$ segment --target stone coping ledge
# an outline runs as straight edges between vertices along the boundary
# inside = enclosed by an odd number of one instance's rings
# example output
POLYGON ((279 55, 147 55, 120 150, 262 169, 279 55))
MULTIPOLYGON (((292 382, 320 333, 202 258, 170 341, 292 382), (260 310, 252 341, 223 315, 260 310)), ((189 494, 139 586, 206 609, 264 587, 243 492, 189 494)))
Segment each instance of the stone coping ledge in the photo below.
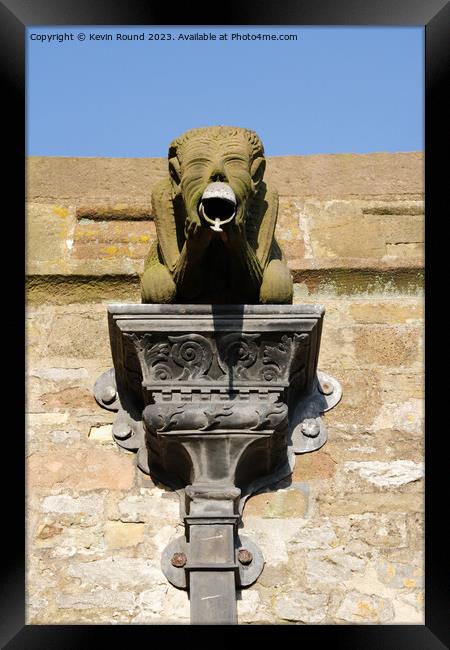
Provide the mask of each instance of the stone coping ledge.
MULTIPOLYGON (((424 282, 424 270, 419 267, 399 267, 394 270, 388 269, 383 271, 365 268, 359 269, 345 268, 298 270, 293 272, 294 282, 294 300, 297 301, 297 293, 302 301, 308 301, 309 296, 321 300, 322 295, 341 296, 352 296, 383 293, 385 295, 422 295, 424 282)), ((140 282, 138 273, 126 275, 43 275, 28 275, 26 281, 26 299, 29 304, 63 304, 97 302, 140 301, 140 282)))
MULTIPOLYGON (((394 153, 380 152, 364 154, 324 154, 289 156, 267 156, 267 182, 273 182, 281 196, 293 196, 331 198, 353 197, 364 195, 414 195, 422 193, 424 188, 424 152, 402 152, 394 153)), ((85 204, 104 201, 113 203, 132 202, 149 204, 153 186, 167 174, 167 158, 40 157, 34 156, 26 159, 27 196, 29 201, 44 201, 48 199, 81 203, 85 204)))
MULTIPOLYGON (((371 291, 395 285, 400 291, 415 291, 422 285, 424 260, 423 153, 343 154, 269 157, 266 181, 278 189, 280 200, 276 237, 284 253, 296 283, 306 286, 309 292, 316 292, 332 286, 335 292, 371 291)), ((154 184, 167 175, 165 159, 31 157, 27 159, 27 264, 26 269, 28 290, 40 299, 71 301, 71 291, 83 292, 95 300, 105 292, 119 291, 120 299, 130 291, 139 300, 139 280, 149 248, 157 235, 151 208, 151 192, 154 184)))
POLYGON ((103 205, 86 205, 78 207, 76 211, 76 217, 79 221, 85 219, 93 221, 149 221, 154 218, 148 205, 139 205, 131 204, 115 205, 105 204, 103 205))
MULTIPOLYGON (((132 203, 114 204, 106 203, 83 205, 76 208, 76 220, 81 221, 92 221, 96 222, 111 221, 152 221, 154 217, 148 204, 141 205, 132 203)), ((362 207, 360 212, 364 215, 377 215, 386 216, 405 215, 403 216, 423 215, 423 206, 422 195, 418 194, 413 199, 410 195, 398 197, 394 194, 386 197, 364 195, 364 199, 371 202, 369 207, 362 207)), ((301 197, 285 195, 283 198, 293 201, 299 201, 301 197)), ((360 196, 356 197, 361 200, 360 196)))
POLYGON ((386 273, 402 271, 424 269, 423 257, 401 259, 395 258, 389 259, 351 258, 321 259, 293 259, 288 261, 288 266, 293 273, 300 272, 337 270, 349 272, 356 270, 366 270, 372 272, 386 273))
MULTIPOLYGON (((329 258, 319 259, 301 258, 288 260, 288 266, 295 278, 301 274, 303 278, 309 275, 316 277, 317 272, 330 272, 351 273, 357 271, 364 271, 369 273, 384 274, 421 271, 424 269, 424 261, 422 257, 400 259, 396 258, 382 260, 375 258, 329 258)), ((63 265, 58 262, 54 264, 54 268, 46 261, 41 265, 39 261, 28 263, 26 274, 28 278, 46 278, 49 282, 53 276, 57 282, 57 278, 102 279, 115 278, 126 281, 127 278, 139 278, 143 271, 143 260, 123 259, 119 265, 116 260, 105 260, 101 263, 91 264, 87 261, 72 260, 67 262, 63 265)))

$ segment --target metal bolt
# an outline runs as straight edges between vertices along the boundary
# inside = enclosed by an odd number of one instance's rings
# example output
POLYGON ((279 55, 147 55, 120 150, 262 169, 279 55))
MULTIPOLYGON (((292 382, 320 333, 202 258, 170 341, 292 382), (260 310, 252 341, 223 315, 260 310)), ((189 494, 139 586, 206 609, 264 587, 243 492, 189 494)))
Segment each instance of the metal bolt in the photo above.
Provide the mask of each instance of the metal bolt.
POLYGON ((318 387, 320 392, 325 395, 330 395, 334 392, 334 388, 332 384, 328 382, 324 382, 320 383, 320 381, 318 387))
POLYGON ((238 553, 238 559, 241 564, 245 565, 249 565, 252 561, 253 560, 253 556, 251 552, 246 549, 240 549, 238 553))
POLYGON ((102 393, 101 397, 102 401, 106 404, 110 404, 111 403, 115 400, 116 396, 116 391, 114 387, 110 385, 110 386, 105 387, 105 388, 102 393))
POLYGON ((317 437, 320 432, 320 424, 314 419, 310 418, 304 420, 301 425, 301 430, 304 436, 312 438, 317 437))
POLYGON ((120 440, 124 440, 128 438, 132 435, 132 428, 127 425, 124 426, 124 427, 118 430, 113 432, 114 433, 114 437, 119 439, 120 440))
POLYGON ((182 567, 186 564, 187 560, 185 553, 174 553, 171 559, 171 564, 175 567, 180 568, 182 567))

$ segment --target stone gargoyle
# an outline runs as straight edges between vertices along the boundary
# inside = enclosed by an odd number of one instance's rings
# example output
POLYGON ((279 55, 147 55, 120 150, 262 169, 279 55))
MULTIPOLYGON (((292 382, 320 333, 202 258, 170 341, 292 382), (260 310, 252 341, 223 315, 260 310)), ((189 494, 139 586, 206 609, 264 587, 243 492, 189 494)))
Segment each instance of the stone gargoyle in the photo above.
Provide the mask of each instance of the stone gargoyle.
POLYGON ((170 175, 155 187, 152 196, 152 209, 158 235, 147 256, 141 283, 142 303, 198 303, 223 304, 238 303, 291 304, 293 292, 292 278, 283 255, 274 235, 278 211, 278 196, 275 189, 267 186, 263 179, 265 164, 263 145, 255 132, 239 127, 216 126, 189 130, 171 143, 168 154, 170 175))

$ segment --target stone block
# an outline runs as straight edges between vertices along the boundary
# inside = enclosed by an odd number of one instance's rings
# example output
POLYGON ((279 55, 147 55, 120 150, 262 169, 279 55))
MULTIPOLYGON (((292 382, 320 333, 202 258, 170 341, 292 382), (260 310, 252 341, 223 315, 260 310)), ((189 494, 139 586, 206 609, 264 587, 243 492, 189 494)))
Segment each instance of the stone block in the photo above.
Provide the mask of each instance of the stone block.
POLYGON ((70 594, 57 594, 57 603, 59 608, 72 609, 90 609, 94 608, 113 609, 132 611, 135 606, 135 598, 133 592, 122 591, 118 591, 114 589, 104 589, 88 593, 70 594))
POLYGON ((396 493, 389 494, 388 499, 385 493, 348 493, 345 498, 328 493, 324 494, 318 493, 316 497, 319 508, 320 514, 324 516, 333 516, 372 513, 391 513, 422 512, 424 509, 424 499, 423 494, 413 493, 398 494, 396 493))
POLYGON ((137 605, 139 609, 139 612, 137 616, 133 618, 133 623, 145 623, 151 620, 160 619, 164 614, 163 610, 168 590, 168 585, 155 585, 154 588, 142 591, 137 598, 137 605))
POLYGON ((85 359, 111 358, 110 348, 106 313, 92 313, 86 311, 81 314, 71 313, 56 315, 50 333, 47 354, 55 356, 85 359))
POLYGON ((327 321, 327 315, 325 315, 324 326, 322 334, 319 358, 319 368, 328 368, 333 366, 339 364, 339 371, 358 368, 358 366, 355 362, 353 339, 353 332, 351 327, 335 327, 327 321))
POLYGON ((244 525, 243 534, 248 536, 256 540, 263 553, 266 564, 274 567, 277 565, 285 565, 289 562, 288 546, 298 535, 300 529, 307 524, 307 520, 300 518, 288 518, 277 520, 270 518, 264 518, 248 514, 247 507, 244 511, 244 525))
POLYGON ((424 432, 424 399, 412 398, 400 403, 390 402, 382 404, 382 406, 372 425, 372 429, 376 431, 378 430, 389 429, 397 431, 402 431, 415 436, 423 436, 424 432))
POLYGON ((269 157, 267 161, 267 179, 275 184, 281 196, 319 197, 323 199, 353 198, 378 195, 393 198, 406 194, 419 195, 423 192, 423 152, 405 153, 338 154, 326 155, 269 157))
POLYGON ((141 558, 114 556, 92 561, 93 562, 73 563, 67 569, 67 575, 77 578, 86 583, 105 586, 112 589, 120 587, 137 588, 141 589, 152 588, 156 585, 167 585, 167 581, 159 566, 159 558, 155 558, 153 561, 141 558))
POLYGON ((414 301, 400 300, 399 299, 388 301, 373 300, 358 301, 350 303, 348 308, 350 317, 355 323, 364 324, 404 324, 420 322, 424 319, 424 304, 422 300, 415 299, 414 301))
POLYGON ((78 522, 65 518, 62 524, 58 521, 48 521, 38 528, 34 544, 37 549, 45 549, 48 560, 52 559, 56 562, 77 556, 81 558, 88 556, 90 560, 102 557, 105 551, 105 546, 102 533, 102 524, 95 524, 92 518, 90 523, 95 525, 85 526, 80 526, 78 522))
POLYGON ((43 488, 55 487, 60 488, 67 488, 80 491, 87 491, 103 489, 118 490, 128 490, 133 486, 135 473, 134 458, 115 450, 91 448, 93 449, 66 449, 50 450, 46 452, 37 452, 30 455, 27 466, 27 480, 29 489, 34 487, 43 488))
POLYGON ((45 197, 79 205, 94 204, 133 204, 150 205, 152 187, 167 174, 167 161, 163 158, 101 158, 83 157, 79 158, 67 157, 42 157, 35 156, 27 158, 27 196, 40 202, 45 197))
POLYGON ((396 460, 391 462, 369 461, 359 461, 345 463, 343 467, 344 472, 357 472, 362 479, 373 485, 380 487, 397 487, 421 480, 424 476, 424 464, 406 460, 396 460))
POLYGON ((164 598, 162 611, 159 619, 161 623, 166 624, 180 623, 181 624, 189 624, 190 614, 190 604, 187 593, 184 591, 177 589, 169 584, 164 598))
POLYGON ((378 579, 390 588, 397 589, 403 589, 412 590, 423 589, 424 583, 423 570, 423 566, 416 566, 411 563, 390 562, 383 560, 378 563, 377 569, 378 579))
POLYGON ((73 368, 47 367, 42 368, 34 368, 29 371, 29 375, 46 381, 58 383, 73 383, 77 384, 88 376, 88 371, 85 367, 73 368))
MULTIPOLYGON (((345 396, 337 406, 324 416, 327 425, 332 428, 335 423, 344 423, 346 427, 356 424, 363 427, 371 425, 374 419, 378 414, 382 404, 382 393, 379 375, 375 372, 369 372, 358 368, 346 369, 341 368, 331 369, 327 366, 327 371, 337 378, 341 385, 345 396)), ((319 363, 319 367, 324 370, 324 366, 319 363)), ((326 447, 323 453, 329 453, 326 447)), ((329 439, 332 440, 332 434, 329 439)))
POLYGON ((412 594, 412 598, 410 602, 404 598, 398 598, 393 600, 392 603, 395 615, 394 622, 396 624, 425 625, 425 614, 424 607, 420 605, 420 602, 416 602, 416 599, 423 598, 423 592, 412 594))
POLYGON ((69 514, 67 515, 78 514, 84 514, 99 517, 103 516, 104 510, 104 500, 102 496, 97 494, 92 494, 88 496, 73 497, 66 494, 59 494, 57 495, 50 495, 45 497, 42 502, 42 508, 43 512, 48 513, 69 514))
POLYGON ((424 590, 419 590, 411 593, 403 594, 396 598, 392 602, 394 608, 395 616, 394 622, 400 624, 405 623, 412 624, 425 625, 424 596, 424 590))
POLYGON ((143 243, 125 243, 110 241, 105 243, 91 242, 93 243, 78 242, 73 250, 74 274, 78 270, 86 273, 90 264, 94 266, 97 274, 106 273, 111 273, 112 268, 115 268, 115 274, 129 274, 129 268, 125 261, 130 260, 134 261, 133 268, 139 271, 143 272, 143 262, 148 252, 149 244, 143 243))
POLYGON ((289 259, 295 259, 305 257, 305 250, 304 235, 299 226, 299 210, 297 202, 290 198, 285 198, 281 197, 279 203, 279 212, 275 234, 277 241, 281 247, 285 255, 289 259))
POLYGON ((328 424, 331 434, 327 444, 327 451, 340 467, 343 462, 350 461, 379 461, 386 462, 401 459, 419 463, 424 457, 424 442, 423 435, 417 435, 402 431, 393 427, 381 429, 372 425, 368 426, 362 426, 358 424, 349 425, 342 421, 330 423, 328 419, 328 424))
POLYGON ((52 413, 52 412, 47 413, 43 412, 41 413, 28 413, 26 417, 27 425, 28 427, 51 426, 63 425, 68 421, 69 415, 66 411, 61 413, 57 412, 52 413))
POLYGON ((312 453, 297 455, 294 470, 292 476, 292 481, 298 481, 305 482, 313 480, 322 480, 332 478, 336 470, 336 462, 323 448, 312 453))
POLYGON ((68 258, 70 250, 69 244, 75 224, 75 213, 74 208, 54 203, 29 203, 27 207, 26 224, 26 249, 27 273, 46 272, 49 263, 58 264, 62 270, 64 261, 68 258))
POLYGON ((279 518, 304 517, 308 509, 308 498, 306 494, 300 490, 292 489, 287 490, 280 490, 276 492, 259 494, 251 497, 247 502, 245 511, 250 516, 257 516, 265 518, 279 518))
POLYGON ((407 531, 407 518, 405 513, 369 513, 348 515, 340 517, 331 517, 330 522, 340 543, 345 544, 355 540, 359 540, 377 549, 408 548, 407 531))
POLYGON ((240 597, 237 601, 238 619, 240 624, 245 623, 250 623, 258 620, 258 611, 261 600, 258 592, 253 589, 243 589, 240 593, 240 597))
POLYGON ((276 614, 280 619, 308 624, 317 624, 323 621, 327 614, 328 595, 321 593, 308 593, 297 591, 292 591, 277 598, 276 597, 274 608, 276 614))
POLYGON ((115 221, 103 220, 105 221, 88 221, 82 220, 77 223, 74 235, 74 254, 76 254, 77 244, 104 244, 112 246, 122 244, 148 246, 155 237, 155 223, 148 221, 129 221, 125 220, 115 221))
POLYGON ((303 212, 309 225, 309 234, 314 258, 374 258, 381 259, 388 255, 395 255, 416 257, 423 254, 424 228, 423 203, 418 201, 397 201, 393 202, 367 201, 341 201, 337 200, 327 201, 308 200, 304 203, 303 212), (403 245, 400 249, 396 250, 399 243, 403 245))
POLYGON ((371 554, 371 548, 359 541, 354 541, 346 546, 340 546, 323 550, 313 550, 309 552, 305 559, 305 570, 306 580, 309 587, 314 589, 321 588, 332 588, 340 583, 350 580, 353 574, 360 574, 364 572, 371 554))
POLYGON ((27 305, 26 312, 25 330, 26 344, 26 351, 29 368, 33 363, 33 359, 45 354, 50 329, 53 316, 53 307, 41 306, 38 308, 33 308, 27 305))
POLYGON ((148 523, 155 521, 163 521, 167 523, 178 523, 179 519, 179 501, 176 494, 171 494, 169 498, 160 488, 141 488, 142 493, 138 495, 128 495, 118 503, 118 507, 121 522, 148 523))
POLYGON ((360 593, 356 591, 352 591, 345 596, 335 614, 336 619, 356 624, 367 623, 388 623, 392 621, 394 617, 394 611, 391 602, 387 599, 360 593))
POLYGON ((42 525, 36 537, 40 540, 46 540, 51 539, 61 534, 63 530, 63 526, 57 523, 49 522, 51 523, 46 523, 42 525))
POLYGON ((266 562, 263 571, 258 580, 258 585, 259 585, 265 588, 270 588, 274 587, 279 588, 284 588, 289 583, 293 576, 291 563, 271 565, 266 562))
POLYGON ((107 522, 105 528, 105 539, 108 547, 114 549, 135 546, 143 541, 145 528, 144 524, 125 523, 118 521, 120 522, 107 522))
POLYGON ((39 397, 39 402, 43 408, 55 411, 63 410, 67 410, 72 412, 82 410, 96 410, 96 405, 92 393, 86 389, 76 387, 72 388, 67 388, 54 392, 46 392, 39 397))
POLYGON ((423 329, 411 326, 401 326, 374 325, 370 326, 354 326, 353 335, 355 363, 357 359, 361 365, 371 364, 383 367, 409 367, 423 363, 423 357, 420 348, 420 340, 423 329))
POLYGON ((47 599, 33 594, 29 594, 26 596, 25 611, 25 624, 30 625, 34 623, 35 617, 39 620, 43 617, 48 610, 49 602, 47 599))
POLYGON ((95 426, 91 427, 89 433, 89 440, 90 440, 104 444, 115 444, 113 439, 112 432, 112 424, 106 424, 108 425, 95 426))
POLYGON ((424 528, 425 527, 424 514, 419 512, 417 513, 410 513, 407 518, 408 536, 408 543, 410 548, 414 549, 418 548, 423 550, 425 541, 424 528))
POLYGON ((328 549, 337 545, 338 541, 336 534, 332 526, 325 522, 323 525, 314 527, 302 527, 297 534, 292 540, 289 547, 295 549, 328 549))

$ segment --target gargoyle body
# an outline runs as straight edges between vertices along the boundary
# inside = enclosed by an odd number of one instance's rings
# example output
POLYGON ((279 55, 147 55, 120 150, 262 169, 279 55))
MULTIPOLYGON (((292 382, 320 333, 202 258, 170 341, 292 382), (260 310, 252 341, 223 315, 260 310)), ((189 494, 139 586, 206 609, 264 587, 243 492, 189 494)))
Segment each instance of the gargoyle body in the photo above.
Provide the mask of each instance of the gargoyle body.
POLYGON ((220 126, 192 129, 173 141, 169 149, 169 177, 158 184, 152 193, 152 206, 157 236, 147 256, 141 283, 142 303, 205 303, 218 304, 263 303, 291 304, 293 288, 292 279, 281 250, 274 236, 278 210, 278 194, 263 181, 265 162, 263 145, 255 132, 242 128, 220 126))

